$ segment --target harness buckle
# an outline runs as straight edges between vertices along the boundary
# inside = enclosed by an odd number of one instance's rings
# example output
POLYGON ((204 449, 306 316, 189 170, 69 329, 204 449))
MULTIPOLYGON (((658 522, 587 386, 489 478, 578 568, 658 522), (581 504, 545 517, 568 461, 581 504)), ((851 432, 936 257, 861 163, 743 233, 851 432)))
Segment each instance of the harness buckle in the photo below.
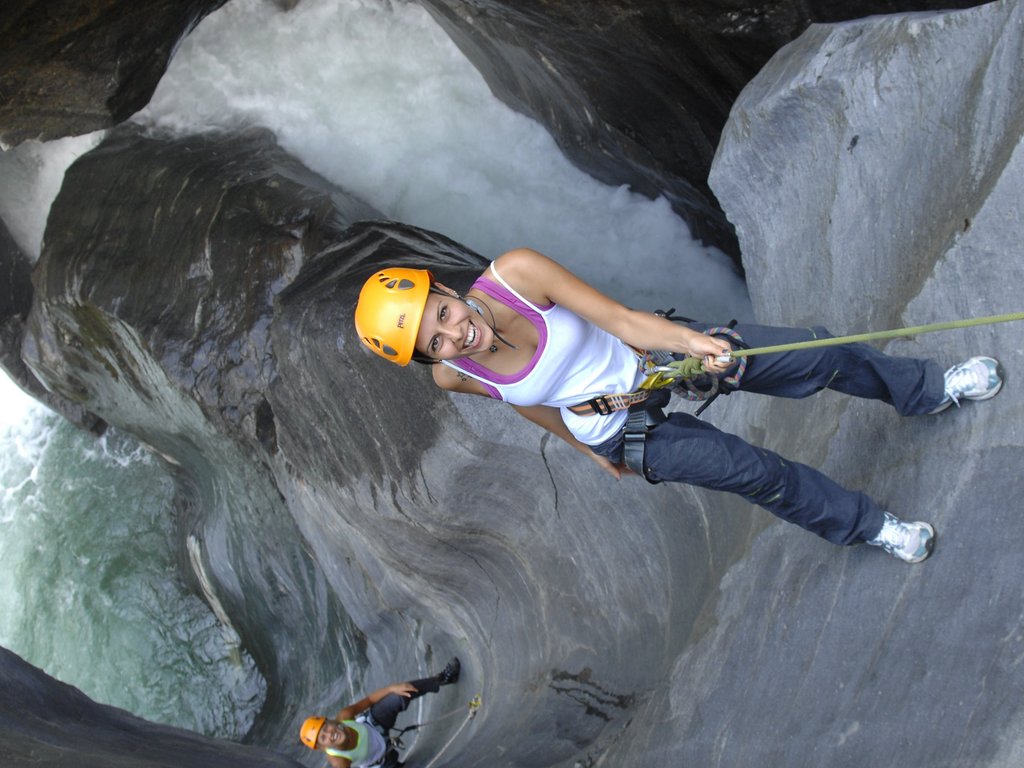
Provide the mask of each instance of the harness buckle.
POLYGON ((630 407, 623 435, 623 461, 634 472, 645 478, 650 484, 657 484, 648 475, 645 464, 646 441, 649 433, 667 419, 661 407, 669 401, 670 393, 666 390, 655 390, 649 401, 634 404, 630 407))

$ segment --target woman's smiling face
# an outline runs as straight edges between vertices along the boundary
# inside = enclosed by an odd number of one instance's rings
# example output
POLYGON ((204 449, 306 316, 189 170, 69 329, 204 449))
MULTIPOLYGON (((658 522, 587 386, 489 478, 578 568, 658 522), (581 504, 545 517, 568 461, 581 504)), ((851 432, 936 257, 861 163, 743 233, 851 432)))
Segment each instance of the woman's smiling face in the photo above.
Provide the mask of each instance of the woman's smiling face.
POLYGON ((448 360, 471 355, 489 348, 493 341, 493 332, 477 312, 471 309, 464 301, 449 293, 446 287, 436 284, 444 293, 431 292, 427 298, 415 346, 416 350, 427 357, 437 360, 448 360))
POLYGON ((349 729, 336 721, 331 720, 327 720, 322 727, 317 737, 317 743, 320 748, 328 747, 343 750, 348 748, 349 735, 349 729))

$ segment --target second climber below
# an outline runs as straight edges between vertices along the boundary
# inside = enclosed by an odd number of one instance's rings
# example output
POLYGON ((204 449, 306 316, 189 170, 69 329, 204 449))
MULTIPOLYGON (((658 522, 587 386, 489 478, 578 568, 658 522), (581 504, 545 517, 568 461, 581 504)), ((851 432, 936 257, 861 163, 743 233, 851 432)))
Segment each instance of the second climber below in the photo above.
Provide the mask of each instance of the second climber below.
POLYGON ((389 748, 389 732, 395 726, 398 715, 405 711, 412 701, 428 693, 437 693, 440 687, 457 683, 462 672, 459 657, 452 657, 441 672, 428 678, 393 684, 377 690, 360 700, 340 710, 333 719, 317 716, 306 718, 300 729, 300 741, 311 749, 324 753, 332 768, 399 768, 403 765, 399 760, 397 749, 389 748))

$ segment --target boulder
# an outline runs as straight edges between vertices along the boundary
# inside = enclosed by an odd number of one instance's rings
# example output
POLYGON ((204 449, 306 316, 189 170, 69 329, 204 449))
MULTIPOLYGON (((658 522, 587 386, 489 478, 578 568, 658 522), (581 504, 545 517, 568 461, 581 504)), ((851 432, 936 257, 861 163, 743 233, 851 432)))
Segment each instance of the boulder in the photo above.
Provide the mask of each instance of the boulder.
POLYGON ((104 129, 124 121, 148 102, 180 40, 207 14, 224 4, 223 0, 8 0, 0 12, 0 147, 12 146, 31 139, 44 141, 104 129))

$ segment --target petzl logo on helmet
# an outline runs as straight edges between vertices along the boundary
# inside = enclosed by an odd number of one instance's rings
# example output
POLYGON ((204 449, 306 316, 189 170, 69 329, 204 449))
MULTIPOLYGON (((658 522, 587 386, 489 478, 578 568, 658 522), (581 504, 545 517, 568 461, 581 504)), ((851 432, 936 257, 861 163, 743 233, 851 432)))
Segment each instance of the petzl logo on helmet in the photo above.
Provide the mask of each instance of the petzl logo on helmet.
POLYGON ((405 319, 406 317, 406 313, 403 313, 399 316, 397 326, 399 328, 404 328, 405 319))

